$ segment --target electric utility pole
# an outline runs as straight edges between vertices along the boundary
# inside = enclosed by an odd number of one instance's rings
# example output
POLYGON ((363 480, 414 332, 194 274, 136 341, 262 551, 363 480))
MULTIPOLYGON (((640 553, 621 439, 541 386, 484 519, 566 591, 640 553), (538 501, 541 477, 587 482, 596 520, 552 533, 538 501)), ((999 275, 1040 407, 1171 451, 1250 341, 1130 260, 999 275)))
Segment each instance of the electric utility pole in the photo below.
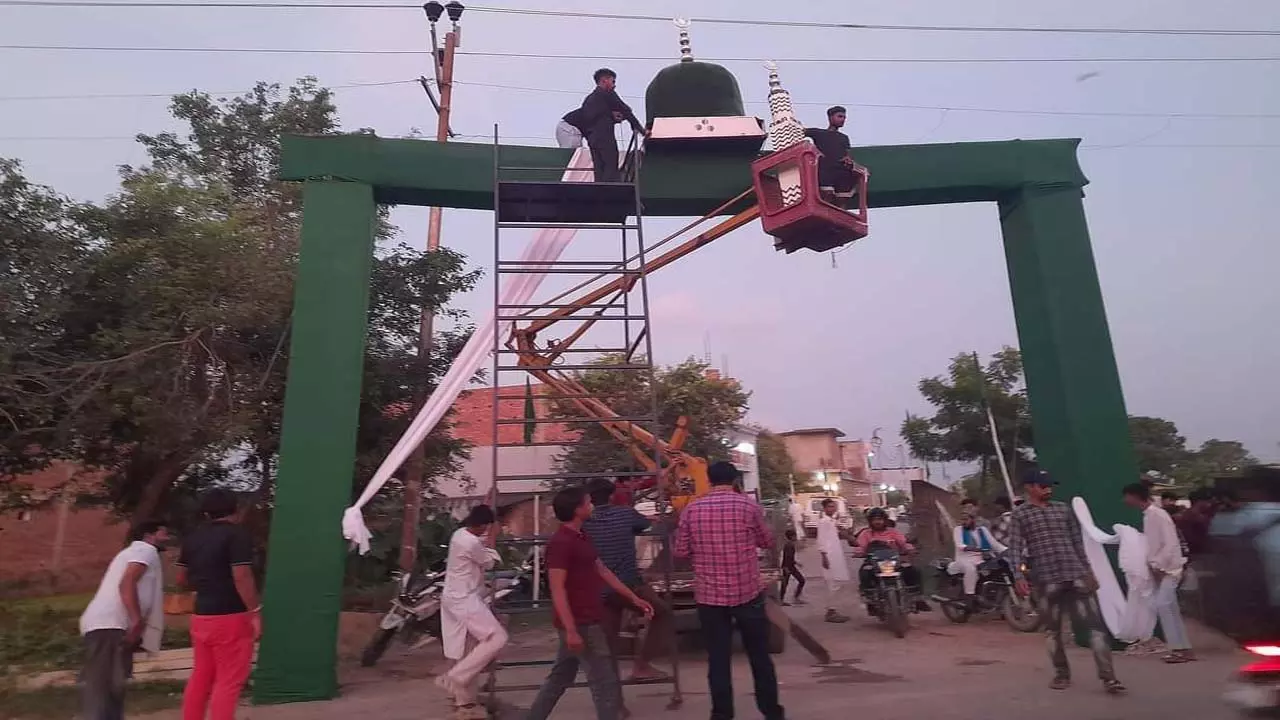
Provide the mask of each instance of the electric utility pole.
MULTIPOLYGON (((423 6, 430 24, 434 80, 439 90, 438 102, 427 77, 420 78, 420 82, 437 112, 436 142, 447 142, 452 133, 450 126, 454 63, 461 32, 459 21, 465 6, 455 0, 444 5, 433 0, 423 6), (438 43, 437 22, 446 11, 453 26, 445 36, 443 49, 438 43)), ((401 542, 398 565, 402 571, 409 572, 415 568, 425 466, 425 446, 419 443, 406 460, 404 467, 404 500, 401 542)), ((420 320, 418 352, 420 366, 424 372, 429 365, 433 344, 434 309, 427 305, 424 298, 420 320)), ((441 207, 430 207, 427 247, 429 253, 439 249, 443 213, 441 207)), ((412 416, 420 410, 427 397, 425 386, 421 391, 412 416)))

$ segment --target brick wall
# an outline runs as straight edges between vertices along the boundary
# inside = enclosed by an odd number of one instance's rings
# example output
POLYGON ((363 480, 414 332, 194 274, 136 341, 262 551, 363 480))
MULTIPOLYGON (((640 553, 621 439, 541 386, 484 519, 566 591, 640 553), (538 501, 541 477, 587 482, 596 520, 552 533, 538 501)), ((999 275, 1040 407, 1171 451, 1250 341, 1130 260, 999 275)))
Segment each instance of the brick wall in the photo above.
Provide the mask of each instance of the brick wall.
MULTIPOLYGON (((0 514, 0 597, 58 592, 80 592, 94 589, 107 565, 123 545, 127 535, 127 525, 119 521, 106 509, 96 508, 75 509, 69 502, 53 499, 34 510, 21 513, 13 512, 0 514)), ((19 481, 32 485, 38 496, 63 485, 73 476, 74 467, 57 462, 47 470, 21 477, 19 481)), ((76 481, 91 482, 96 478, 88 477, 76 481)))

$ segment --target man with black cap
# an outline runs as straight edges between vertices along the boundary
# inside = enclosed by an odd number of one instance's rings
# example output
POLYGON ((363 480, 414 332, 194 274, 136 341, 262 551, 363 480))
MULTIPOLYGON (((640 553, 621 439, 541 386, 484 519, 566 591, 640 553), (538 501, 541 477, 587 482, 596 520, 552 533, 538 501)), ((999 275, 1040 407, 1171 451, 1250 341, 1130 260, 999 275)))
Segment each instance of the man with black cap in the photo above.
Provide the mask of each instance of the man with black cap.
POLYGON ((711 490, 688 505, 681 514, 675 545, 675 555, 682 557, 691 557, 695 576, 694 589, 697 612, 708 653, 708 683, 712 701, 711 720, 727 720, 734 717, 731 663, 732 629, 737 624, 752 672, 757 707, 766 720, 784 720, 784 712, 779 700, 776 672, 767 646, 770 630, 760 578, 757 550, 771 548, 773 539, 766 526, 762 508, 751 496, 737 491, 736 484, 743 474, 731 463, 719 461, 707 468, 711 490))
POLYGON ((585 98, 581 107, 565 115, 557 129, 557 140, 561 147, 576 147, 571 129, 576 129, 586 140, 592 156, 595 182, 617 182, 621 180, 617 144, 614 134, 614 124, 626 120, 637 134, 645 136, 645 129, 631 109, 618 95, 615 89, 617 76, 611 69, 601 68, 594 73, 595 89, 585 98))
POLYGON ((1095 595, 1098 585, 1085 556, 1081 526, 1067 504, 1051 500, 1056 482, 1047 471, 1034 469, 1022 476, 1027 501, 1013 511, 1010 524, 1010 558, 1019 594, 1026 596, 1031 588, 1021 569, 1025 558, 1035 557, 1034 575, 1051 658, 1056 673, 1050 687, 1059 690, 1068 688, 1071 683, 1063 636, 1063 614, 1069 614, 1074 623, 1086 627, 1090 634, 1090 645, 1097 671, 1108 693, 1117 694, 1125 691, 1125 687, 1115 676, 1108 637, 1102 625, 1100 609, 1095 595))

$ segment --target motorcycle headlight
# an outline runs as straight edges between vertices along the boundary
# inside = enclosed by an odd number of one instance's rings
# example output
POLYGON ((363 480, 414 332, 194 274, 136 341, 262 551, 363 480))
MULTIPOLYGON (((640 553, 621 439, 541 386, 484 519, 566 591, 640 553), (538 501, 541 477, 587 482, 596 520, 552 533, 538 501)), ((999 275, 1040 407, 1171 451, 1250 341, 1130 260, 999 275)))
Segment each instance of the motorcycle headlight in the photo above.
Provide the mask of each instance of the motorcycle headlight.
POLYGON ((897 562, 892 560, 887 560, 878 562, 878 569, 881 574, 891 574, 897 571, 897 562))

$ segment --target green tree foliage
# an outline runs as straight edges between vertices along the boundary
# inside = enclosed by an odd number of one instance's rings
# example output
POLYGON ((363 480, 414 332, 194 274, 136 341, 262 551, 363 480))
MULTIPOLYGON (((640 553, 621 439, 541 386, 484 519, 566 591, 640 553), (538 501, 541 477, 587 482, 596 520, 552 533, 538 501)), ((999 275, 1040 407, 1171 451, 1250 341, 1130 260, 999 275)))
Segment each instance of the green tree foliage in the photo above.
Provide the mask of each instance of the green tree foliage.
POLYGON ((813 487, 809 473, 795 473, 793 458, 790 455, 782 438, 772 432, 764 431, 757 437, 756 447, 760 480, 760 490, 762 499, 779 499, 788 497, 791 493, 791 486, 793 481, 796 493, 812 491, 813 487))
POLYGON ((1000 451, 1013 474, 1033 448, 1033 437, 1025 389, 1020 352, 1014 348, 1006 347, 993 355, 985 367, 979 368, 971 353, 959 354, 951 360, 948 375, 921 379, 918 386, 922 395, 936 409, 932 417, 909 415, 899 430, 915 456, 929 461, 946 462, 955 461, 978 462, 980 466, 978 477, 983 479, 974 490, 977 499, 986 500, 1003 493, 1003 482, 998 477, 984 401, 990 404, 995 420, 1001 445, 1000 451))
MULTIPOLYGON (((3 302, 5 342, 0 358, 0 408, 14 395, 24 401, 5 429, 1 474, 38 465, 56 454, 106 472, 106 484, 96 498, 135 518, 187 506, 192 492, 212 482, 254 491, 262 522, 271 502, 289 351, 290 315, 302 211, 300 185, 277 181, 281 133, 324 134, 336 132, 339 123, 330 92, 308 78, 287 89, 263 83, 242 97, 219 100, 198 91, 174 98, 170 110, 189 132, 138 136, 148 155, 147 166, 121 168, 121 190, 97 207, 78 206, 23 181, 12 163, 0 166, 0 202, 6 269, 17 267, 22 285, 0 285, 0 292, 24 299, 21 306, 3 302)), ((394 231, 383 218, 374 261, 355 489, 359 488, 409 422, 414 396, 448 369, 467 332, 441 333, 430 357, 419 360, 414 349, 422 303, 440 310, 454 293, 473 287, 479 273, 467 271, 463 256, 447 250, 429 254, 393 243, 394 231)), ((455 469, 466 448, 448 437, 444 423, 428 441, 428 471, 438 473, 455 469)))
MULTIPOLYGON (((724 440, 730 428, 741 420, 746 412, 749 396, 736 381, 729 379, 713 379, 706 376, 707 364, 691 358, 679 364, 655 369, 658 406, 658 436, 669 439, 680 416, 687 416, 689 436, 683 448, 686 453, 712 460, 727 459, 729 449, 724 440)), ((627 449, 595 423, 575 423, 573 427, 581 430, 581 437, 559 460, 562 471, 570 473, 598 473, 606 476, 611 472, 641 470, 627 449)), ((620 416, 650 415, 652 397, 647 376, 640 372, 603 369, 579 371, 575 378, 594 393, 611 396, 606 402, 620 416)), ((552 407, 553 418, 581 418, 582 411, 567 403, 561 402, 552 407)), ((601 364, 617 364, 618 358, 605 358, 601 364)))
POLYGON ((1175 470, 1186 462, 1192 454, 1186 447, 1186 439, 1179 432, 1177 426, 1173 422, 1160 418, 1141 416, 1129 416, 1129 432, 1141 474, 1156 473, 1161 476, 1172 476, 1175 470))
MULTIPOLYGON (((40 468, 51 456, 47 441, 61 413, 59 406, 48 398, 49 387, 37 371, 59 355, 66 334, 62 319, 70 307, 70 293, 77 283, 77 273, 94 253, 92 237, 77 219, 82 207, 50 189, 27 181, 16 161, 0 158, 0 476, 40 468)), ((10 482, 4 489, 14 493, 15 501, 23 497, 10 482)))

